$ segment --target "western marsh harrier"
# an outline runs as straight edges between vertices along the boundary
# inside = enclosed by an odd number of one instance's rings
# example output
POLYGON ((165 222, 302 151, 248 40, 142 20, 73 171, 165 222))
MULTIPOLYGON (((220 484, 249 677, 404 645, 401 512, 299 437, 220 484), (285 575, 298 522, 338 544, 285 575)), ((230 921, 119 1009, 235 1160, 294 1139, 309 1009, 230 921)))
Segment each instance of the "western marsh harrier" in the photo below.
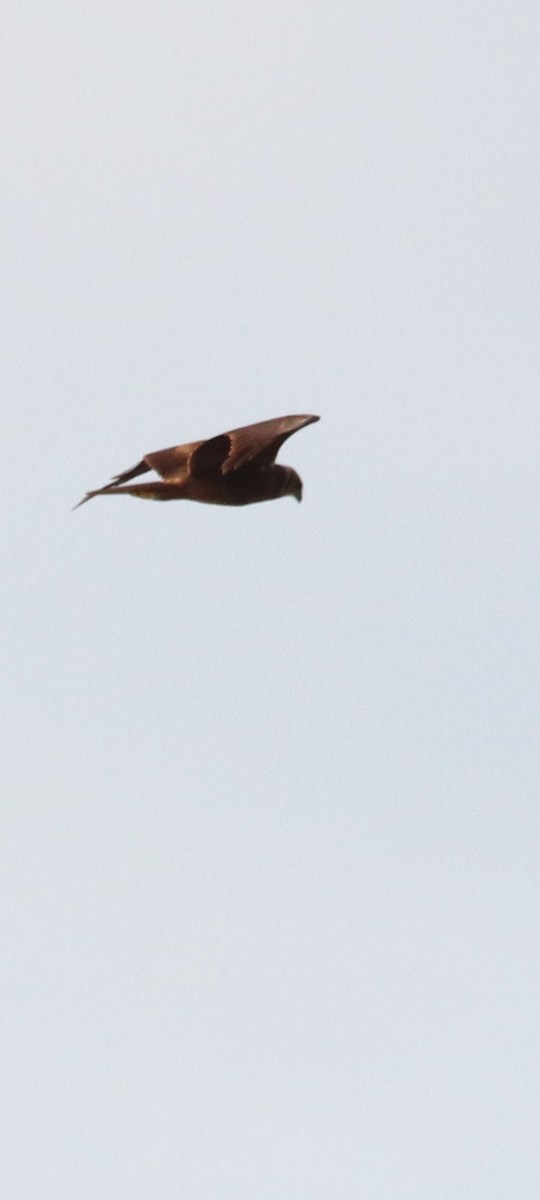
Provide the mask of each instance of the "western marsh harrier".
POLYGON ((114 477, 107 486, 88 492, 75 508, 97 495, 125 494, 145 499, 162 500, 188 499, 204 503, 239 506, 293 495, 299 502, 302 497, 302 481, 294 469, 274 463, 276 456, 283 442, 299 429, 320 419, 316 415, 294 415, 249 425, 206 440, 178 446, 147 454, 132 468, 114 477), (162 479, 149 483, 130 484, 130 480, 153 469, 162 479))

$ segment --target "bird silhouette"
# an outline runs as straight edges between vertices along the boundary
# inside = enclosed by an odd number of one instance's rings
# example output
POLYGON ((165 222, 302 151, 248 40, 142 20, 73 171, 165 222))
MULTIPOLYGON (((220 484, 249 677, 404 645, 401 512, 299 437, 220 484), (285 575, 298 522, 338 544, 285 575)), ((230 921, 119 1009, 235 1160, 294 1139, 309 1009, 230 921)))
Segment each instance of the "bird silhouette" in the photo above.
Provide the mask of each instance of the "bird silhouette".
POLYGON ((298 430, 321 419, 314 415, 293 415, 248 425, 205 440, 177 446, 147 454, 133 467, 113 477, 110 483, 98 489, 87 492, 76 508, 98 495, 131 495, 139 498, 165 501, 183 499, 218 505, 239 506, 275 499, 289 495, 302 500, 302 481, 294 469, 274 462, 282 443, 298 430), (152 470, 162 478, 153 482, 131 484, 131 480, 152 470))

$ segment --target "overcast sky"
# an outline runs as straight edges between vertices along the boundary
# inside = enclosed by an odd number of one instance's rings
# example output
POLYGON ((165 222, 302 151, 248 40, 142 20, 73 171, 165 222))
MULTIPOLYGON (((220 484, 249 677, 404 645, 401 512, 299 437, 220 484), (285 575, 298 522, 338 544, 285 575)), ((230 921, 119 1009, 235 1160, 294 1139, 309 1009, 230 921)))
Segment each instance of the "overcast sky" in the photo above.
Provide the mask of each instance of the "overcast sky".
POLYGON ((2 769, 1 1194, 14 1200, 535 1200, 540 1188, 539 589, 539 166, 540 16, 533 2, 249 0, 50 0, 4 0, 0 17, 2 140, 1 239, 4 567, 2 769), (307 412, 322 416, 280 452, 304 479, 304 497, 236 510, 101 497, 74 514, 72 504, 150 451, 268 417, 307 412))

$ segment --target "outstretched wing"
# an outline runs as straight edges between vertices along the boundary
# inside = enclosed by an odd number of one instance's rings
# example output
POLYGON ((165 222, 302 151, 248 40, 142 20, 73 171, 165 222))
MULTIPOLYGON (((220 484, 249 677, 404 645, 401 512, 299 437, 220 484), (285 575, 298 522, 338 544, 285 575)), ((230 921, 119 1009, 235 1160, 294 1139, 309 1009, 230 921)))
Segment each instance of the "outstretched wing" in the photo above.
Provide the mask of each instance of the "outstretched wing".
POLYGON ((320 417, 313 415, 294 415, 261 422, 233 430, 195 445, 191 450, 189 465, 190 472, 199 475, 218 473, 225 475, 249 463, 263 468, 273 463, 283 442, 294 433, 308 424, 318 421, 320 417))

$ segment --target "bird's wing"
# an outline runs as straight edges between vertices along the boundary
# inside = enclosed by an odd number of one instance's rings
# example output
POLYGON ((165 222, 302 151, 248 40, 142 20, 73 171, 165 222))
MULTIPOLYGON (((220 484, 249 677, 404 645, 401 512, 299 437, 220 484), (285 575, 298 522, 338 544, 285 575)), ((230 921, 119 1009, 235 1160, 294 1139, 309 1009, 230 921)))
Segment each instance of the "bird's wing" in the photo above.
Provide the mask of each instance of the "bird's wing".
POLYGON ((319 416, 309 415, 295 415, 270 420, 239 428, 197 444, 191 451, 189 465, 190 470, 193 474, 204 475, 211 473, 227 474, 249 463, 262 467, 267 466, 274 462, 280 447, 285 440, 302 427, 319 420, 319 416))
POLYGON ((113 477, 108 486, 112 488, 126 483, 137 476, 154 469, 165 480, 172 481, 184 477, 187 464, 191 454, 202 442, 194 443, 172 447, 145 455, 143 459, 133 467, 113 477))
POLYGON ((172 447, 145 455, 145 461, 151 469, 155 470, 162 478, 168 481, 173 481, 184 477, 190 459, 193 453, 203 443, 196 442, 172 447))

